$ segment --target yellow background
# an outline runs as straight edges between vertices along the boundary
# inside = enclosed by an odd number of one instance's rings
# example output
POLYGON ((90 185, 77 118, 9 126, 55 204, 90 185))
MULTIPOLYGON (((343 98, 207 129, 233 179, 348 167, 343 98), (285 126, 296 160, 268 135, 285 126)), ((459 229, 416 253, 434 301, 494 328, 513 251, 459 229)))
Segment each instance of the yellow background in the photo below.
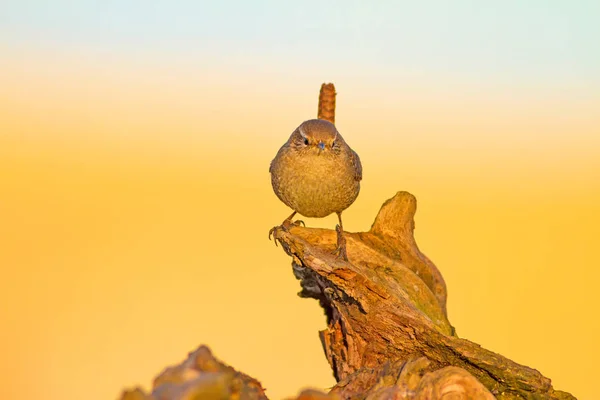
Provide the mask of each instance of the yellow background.
MULTIPOLYGON (((338 90, 337 126, 347 141, 360 154, 365 172, 361 195, 343 217, 347 231, 367 231, 382 202, 403 189, 417 196, 416 236, 421 249, 436 263, 447 281, 449 316, 459 335, 538 370, 553 380, 554 386, 582 398, 594 398, 599 347, 600 127, 598 95, 581 85, 473 84, 406 74, 393 81, 352 77, 350 73, 289 75, 257 70, 248 74, 158 61, 144 65, 109 57, 101 65, 90 59, 39 52, 15 52, 0 76, 0 335, 0 399, 115 399, 123 388, 141 384, 146 387, 165 366, 178 362, 201 343, 209 345, 217 357, 260 380, 273 400, 292 395, 305 386, 325 388, 335 384, 316 335, 326 321, 316 302, 296 297, 300 287, 292 274, 289 258, 266 238, 269 228, 281 222, 290 212, 272 193, 268 171, 269 162, 300 121, 315 117, 319 84, 332 79, 338 90)), ((334 227, 335 217, 306 221, 309 226, 334 227)))

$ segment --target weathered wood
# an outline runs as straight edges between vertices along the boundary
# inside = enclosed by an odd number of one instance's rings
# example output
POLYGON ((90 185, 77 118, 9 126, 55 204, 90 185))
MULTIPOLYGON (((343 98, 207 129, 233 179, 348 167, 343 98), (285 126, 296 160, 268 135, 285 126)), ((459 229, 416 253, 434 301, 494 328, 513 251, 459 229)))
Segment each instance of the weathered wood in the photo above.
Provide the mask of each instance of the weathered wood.
MULTIPOLYGON (((338 383, 329 393, 312 390, 301 392, 297 400, 347 400, 515 399, 575 399, 569 393, 553 390, 550 380, 536 371, 483 348, 472 342, 457 337, 445 313, 446 290, 443 278, 433 263, 420 252, 413 236, 416 199, 408 192, 398 192, 393 198, 385 202, 369 232, 347 233, 349 263, 337 258, 332 253, 336 246, 336 231, 295 226, 289 230, 277 229, 274 233, 276 239, 292 258, 293 271, 303 287, 300 296, 318 299, 325 312, 328 327, 320 333, 324 349, 338 383)), ((155 379, 151 394, 137 388, 122 393, 121 400, 190 400, 213 399, 265 400, 266 396, 260 383, 215 359, 206 346, 202 346, 178 366, 168 368, 155 379)))
MULTIPOLYGON (((516 363, 467 340, 458 338, 446 316, 446 287, 438 268, 419 250, 413 235, 416 198, 407 192, 398 192, 394 197, 384 203, 369 232, 346 233, 349 262, 336 258, 331 252, 335 249, 336 231, 323 229, 294 227, 288 231, 276 230, 275 237, 291 257, 294 273, 301 282, 302 290, 299 296, 317 299, 326 312, 328 327, 320 334, 326 356, 339 383, 333 392, 339 392, 341 387, 348 387, 357 376, 362 376, 360 391, 342 391, 344 398, 363 398, 366 374, 372 378, 371 385, 391 361, 398 366, 412 360, 424 358, 427 362, 427 372, 434 372, 425 382, 434 386, 425 388, 432 396, 455 381, 465 386, 465 393, 478 393, 474 382, 479 382, 499 399, 537 398, 558 399, 573 399, 570 394, 554 390, 549 380, 533 369, 516 363), (434 385, 441 385, 442 389, 435 389, 434 385), (452 369, 441 369, 450 366, 457 367, 452 369)), ((480 398, 489 398, 489 394, 481 394, 480 398)), ((401 372, 392 370, 391 376, 401 372)))
POLYGON ((123 391, 120 400, 222 400, 230 399, 247 400, 267 400, 264 390, 258 381, 217 360, 206 346, 201 346, 195 351, 188 354, 188 358, 178 365, 166 368, 153 382, 153 387, 151 393, 146 393, 140 388, 123 391))

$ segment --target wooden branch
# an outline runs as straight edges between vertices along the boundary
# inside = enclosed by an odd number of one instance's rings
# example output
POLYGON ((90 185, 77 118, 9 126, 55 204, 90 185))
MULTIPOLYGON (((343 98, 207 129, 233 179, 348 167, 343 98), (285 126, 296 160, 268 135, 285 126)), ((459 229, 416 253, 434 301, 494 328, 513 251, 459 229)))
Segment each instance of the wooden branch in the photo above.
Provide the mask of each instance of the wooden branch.
POLYGON ((145 393, 140 387, 124 391, 121 396, 120 400, 193 400, 208 399, 212 400, 225 399, 256 400, 267 400, 264 390, 259 382, 248 376, 217 360, 206 346, 201 346, 195 351, 188 354, 188 358, 180 364, 175 366, 166 368, 159 376, 154 379, 152 393, 145 393))
MULTIPOLYGON (((332 230, 298 227, 275 231, 275 238, 291 257, 294 274, 302 282, 300 296, 318 299, 325 311, 328 327, 320 333, 324 350, 338 383, 328 394, 317 391, 305 391, 300 394, 299 400, 348 399, 388 400, 417 399, 574 399, 573 395, 553 389, 549 380, 536 371, 483 348, 472 342, 457 337, 445 313, 446 291, 443 278, 433 263, 419 250, 413 235, 416 198, 407 192, 398 192, 393 198, 385 202, 368 232, 346 233, 349 262, 338 259, 332 253, 336 246, 336 232, 332 230)), ((216 360, 203 345, 178 366, 168 368, 155 379, 151 394, 137 388, 124 392, 120 400, 167 400, 220 399, 265 400, 266 396, 259 382, 216 360)))
POLYGON ((346 233, 349 262, 338 259, 332 253, 335 248, 336 231, 323 229, 295 227, 288 231, 276 230, 275 236, 292 260, 293 271, 303 286, 299 296, 317 299, 326 312, 328 328, 320 333, 324 350, 339 384, 331 392, 345 399, 362 398, 376 388, 385 388, 388 394, 380 398, 412 398, 437 398, 435 394, 448 388, 458 389, 469 398, 479 398, 518 399, 523 398, 574 399, 570 394, 553 389, 549 380, 533 369, 516 363, 500 355, 487 350, 472 342, 457 337, 446 315, 446 288, 439 269, 419 250, 413 235, 416 198, 407 192, 398 192, 394 197, 384 203, 369 232, 346 233), (403 383, 400 377, 408 366, 419 365, 426 374, 422 375, 410 373, 413 384, 403 383))

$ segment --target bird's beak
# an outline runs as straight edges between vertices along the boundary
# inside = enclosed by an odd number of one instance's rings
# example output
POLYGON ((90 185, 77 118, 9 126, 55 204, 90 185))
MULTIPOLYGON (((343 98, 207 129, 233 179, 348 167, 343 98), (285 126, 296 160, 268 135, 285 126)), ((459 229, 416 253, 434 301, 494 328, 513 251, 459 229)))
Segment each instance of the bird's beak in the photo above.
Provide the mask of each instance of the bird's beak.
POLYGON ((318 148, 319 146, 320 150, 324 150, 325 146, 325 142, 324 144, 321 140, 318 145, 318 148))

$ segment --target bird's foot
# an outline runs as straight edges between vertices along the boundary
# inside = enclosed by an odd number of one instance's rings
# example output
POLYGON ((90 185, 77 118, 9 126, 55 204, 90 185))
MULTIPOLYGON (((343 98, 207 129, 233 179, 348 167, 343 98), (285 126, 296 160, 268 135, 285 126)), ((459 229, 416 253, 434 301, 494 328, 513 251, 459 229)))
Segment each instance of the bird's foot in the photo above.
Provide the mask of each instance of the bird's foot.
POLYGON ((337 239, 337 247, 333 252, 333 254, 336 254, 338 259, 343 259, 344 261, 348 261, 348 258, 346 248, 346 240, 343 234, 342 227, 341 229, 340 225, 336 225, 337 239))
POLYGON ((304 222, 305 221, 299 220, 293 221, 290 219, 285 219, 282 224, 274 227, 269 230, 269 240, 271 240, 272 235, 275 240, 275 244, 277 247, 276 233, 279 229, 280 230, 287 232, 293 227, 306 226, 304 222))
POLYGON ((288 230, 293 227, 298 227, 302 226, 304 227, 306 226, 303 220, 298 220, 295 221, 287 220, 281 225, 288 229, 288 230))

